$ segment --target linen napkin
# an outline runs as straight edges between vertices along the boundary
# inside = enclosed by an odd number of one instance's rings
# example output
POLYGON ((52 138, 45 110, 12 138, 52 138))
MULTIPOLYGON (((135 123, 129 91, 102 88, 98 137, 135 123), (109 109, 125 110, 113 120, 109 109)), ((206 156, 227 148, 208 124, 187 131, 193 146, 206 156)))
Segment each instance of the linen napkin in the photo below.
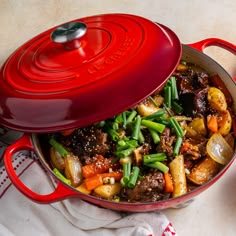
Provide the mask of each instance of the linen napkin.
MULTIPOLYGON (((144 213, 127 213, 114 211, 95 206, 77 198, 65 200, 50 204, 42 204, 34 203, 18 191, 12 184, 8 177, 4 166, 1 166, 3 159, 1 156, 0 163, 0 230, 0 235, 5 236, 22 235, 26 236, 30 235, 41 236, 61 235, 100 236, 110 236, 114 235, 119 236, 127 235, 134 236, 171 236, 177 234, 171 223, 164 214, 159 211, 144 213)), ((47 194, 53 191, 55 187, 54 182, 49 175, 46 170, 42 167, 35 154, 27 151, 22 151, 15 154, 12 161, 16 172, 24 184, 34 191, 40 194, 47 194)), ((3 144, 0 150, 4 151, 5 147, 3 144)))

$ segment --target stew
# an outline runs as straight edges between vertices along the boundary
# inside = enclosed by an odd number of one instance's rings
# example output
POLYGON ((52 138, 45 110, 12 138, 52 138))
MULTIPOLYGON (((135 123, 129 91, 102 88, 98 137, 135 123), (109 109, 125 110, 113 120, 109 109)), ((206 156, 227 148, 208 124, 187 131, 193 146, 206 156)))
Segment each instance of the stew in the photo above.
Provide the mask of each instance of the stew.
POLYGON ((121 202, 152 202, 180 196, 207 182, 215 176, 223 166, 227 164, 232 157, 235 149, 235 117, 232 108, 233 100, 219 75, 209 76, 205 71, 190 63, 181 62, 174 73, 161 90, 156 92, 135 107, 104 121, 85 127, 46 135, 47 141, 49 145, 48 158, 55 175, 67 184, 71 185, 79 191, 104 199, 121 202))

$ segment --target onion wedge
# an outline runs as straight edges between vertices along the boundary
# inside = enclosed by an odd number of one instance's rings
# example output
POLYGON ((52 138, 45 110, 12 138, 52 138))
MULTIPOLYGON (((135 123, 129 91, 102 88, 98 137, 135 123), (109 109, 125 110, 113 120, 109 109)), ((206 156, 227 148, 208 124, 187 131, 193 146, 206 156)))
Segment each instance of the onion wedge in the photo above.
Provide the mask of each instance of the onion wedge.
POLYGON ((207 143, 206 148, 206 150, 209 156, 218 163, 224 165, 228 163, 232 157, 234 152, 232 148, 226 141, 223 136, 219 133, 214 133, 210 138, 207 143))

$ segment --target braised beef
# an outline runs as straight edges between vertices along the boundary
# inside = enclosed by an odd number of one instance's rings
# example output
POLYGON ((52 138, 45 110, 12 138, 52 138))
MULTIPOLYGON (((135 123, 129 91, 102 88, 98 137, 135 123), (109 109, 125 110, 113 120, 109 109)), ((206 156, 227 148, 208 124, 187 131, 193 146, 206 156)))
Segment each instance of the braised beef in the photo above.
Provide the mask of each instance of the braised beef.
POLYGON ((157 152, 163 152, 167 154, 167 156, 171 157, 173 154, 173 143, 175 140, 175 136, 173 135, 171 135, 171 129, 169 128, 165 128, 161 135, 160 136, 160 143, 157 147, 157 152))
POLYGON ((121 193, 121 197, 130 202, 154 202, 163 199, 164 195, 165 182, 164 180, 163 173, 157 170, 151 169, 150 172, 143 176, 142 179, 137 181, 135 188, 131 189, 127 188, 123 188, 121 193))
POLYGON ((204 88, 206 89, 202 89, 197 92, 196 93, 195 97, 194 98, 194 105, 196 109, 196 114, 197 112, 198 116, 202 116, 206 115, 207 109, 207 96, 208 88, 204 88))
POLYGON ((108 135, 95 126, 90 126, 84 128, 76 129, 72 135, 65 137, 61 136, 60 138, 62 143, 66 146, 72 149, 78 155, 82 157, 86 157, 93 156, 97 154, 99 154, 105 156, 109 154, 112 150, 111 145, 112 147, 112 142, 108 140, 108 135))
POLYGON ((177 79, 177 81, 180 93, 193 93, 200 88, 205 88, 208 86, 209 82, 209 77, 206 73, 201 71, 201 72, 194 71, 193 69, 190 69, 184 73, 176 73, 175 76, 177 79))
POLYGON ((187 141, 188 145, 189 143, 188 148, 182 148, 181 150, 181 154, 183 154, 185 158, 185 160, 189 160, 193 161, 201 159, 202 157, 207 155, 206 150, 206 144, 207 140, 206 139, 202 137, 201 139, 195 138, 186 139, 185 142, 186 143, 187 141))
POLYGON ((209 84, 209 77, 206 73, 202 72, 197 74, 197 78, 198 86, 202 88, 206 88, 209 84))
POLYGON ((184 110, 184 115, 193 117, 197 115, 205 115, 207 106, 206 103, 207 99, 206 99, 207 88, 209 84, 209 77, 205 72, 201 71, 196 71, 195 67, 194 70, 190 68, 191 69, 187 70, 184 74, 182 73, 178 73, 174 75, 177 79, 178 86, 180 93, 179 95, 180 101, 184 110))

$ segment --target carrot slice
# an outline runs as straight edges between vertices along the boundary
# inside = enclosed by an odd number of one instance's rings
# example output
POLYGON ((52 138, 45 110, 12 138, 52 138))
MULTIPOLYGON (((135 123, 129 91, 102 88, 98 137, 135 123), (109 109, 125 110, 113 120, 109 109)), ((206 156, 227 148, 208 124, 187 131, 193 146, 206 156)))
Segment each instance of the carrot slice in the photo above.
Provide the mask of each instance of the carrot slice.
POLYGON ((181 149, 180 147, 180 152, 182 153, 188 150, 189 148, 190 150, 191 144, 189 142, 185 141, 182 145, 181 149))
POLYGON ((174 190, 173 181, 170 173, 168 172, 164 173, 162 174, 164 174, 165 184, 165 192, 170 193, 172 193, 174 190))
POLYGON ((112 162, 113 158, 104 158, 103 156, 99 155, 97 161, 90 164, 86 165, 82 167, 82 172, 84 177, 87 178, 91 177, 96 174, 101 174, 106 172, 110 169, 108 168, 116 168, 117 164, 111 164, 111 160, 112 162))
POLYGON ((217 117, 213 115, 210 115, 209 117, 208 115, 207 124, 208 129, 214 133, 218 131, 218 124, 217 117))
POLYGON ((95 175, 91 177, 84 180, 84 184, 85 184, 87 190, 89 190, 89 191, 94 189, 98 187, 99 186, 103 185, 103 180, 101 176, 97 174, 98 175, 95 175))

